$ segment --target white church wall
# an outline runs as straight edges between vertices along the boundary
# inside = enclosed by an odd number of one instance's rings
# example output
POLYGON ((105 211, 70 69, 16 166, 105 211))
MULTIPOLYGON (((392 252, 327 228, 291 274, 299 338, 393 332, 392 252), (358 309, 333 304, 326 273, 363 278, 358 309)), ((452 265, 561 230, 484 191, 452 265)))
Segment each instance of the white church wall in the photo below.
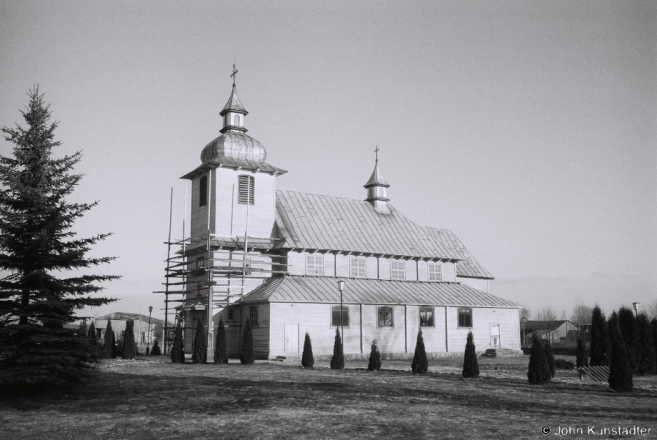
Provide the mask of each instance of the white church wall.
POLYGON ((335 254, 333 254, 327 253, 323 255, 324 263, 324 276, 335 276, 335 258, 336 258, 335 254))
POLYGON ((384 258, 380 258, 379 261, 379 275, 380 279, 390 279, 391 275, 390 270, 390 259, 384 258))
POLYGON ((475 278, 456 277, 457 281, 463 284, 473 288, 484 292, 489 293, 489 284, 488 280, 475 278))
MULTIPOLYGON (((201 207, 199 206, 200 198, 200 179, 204 176, 209 176, 206 172, 205 174, 194 178, 191 183, 192 188, 191 195, 191 218, 190 231, 192 237, 206 237, 208 229, 208 204, 201 207)), ((209 195, 209 203, 214 204, 214 201, 215 193, 209 195)), ((211 216, 210 223, 211 230, 214 224, 211 216)), ((215 181, 215 175, 213 172, 212 181, 215 181)), ((215 187, 211 183, 210 187, 215 187)))
POLYGON ((406 280, 411 281, 417 281, 417 270, 416 261, 414 260, 406 260, 405 262, 406 276, 406 280))
POLYGON ((428 265, 427 261, 418 261, 417 265, 418 269, 418 280, 421 281, 428 281, 428 265))
POLYGON ((455 264, 451 262, 446 262, 442 263, 442 277, 444 282, 456 282, 456 277, 455 264))
POLYGON ((350 260, 349 256, 341 254, 337 254, 336 259, 337 277, 350 277, 350 260))
POLYGON ((306 253, 300 252, 290 251, 287 255, 288 270, 291 275, 299 275, 301 276, 306 275, 306 253))
POLYGON ((483 351, 489 348, 493 348, 491 341, 491 324, 498 324, 500 331, 500 348, 505 349, 520 350, 520 333, 518 313, 518 309, 488 308, 472 308, 472 328, 458 327, 458 307, 448 307, 448 324, 449 346, 450 352, 464 352, 468 332, 472 331, 475 345, 478 352, 483 351))
POLYGON ((367 278, 371 278, 374 279, 378 278, 378 267, 377 258, 375 257, 367 257, 366 260, 366 266, 367 278))

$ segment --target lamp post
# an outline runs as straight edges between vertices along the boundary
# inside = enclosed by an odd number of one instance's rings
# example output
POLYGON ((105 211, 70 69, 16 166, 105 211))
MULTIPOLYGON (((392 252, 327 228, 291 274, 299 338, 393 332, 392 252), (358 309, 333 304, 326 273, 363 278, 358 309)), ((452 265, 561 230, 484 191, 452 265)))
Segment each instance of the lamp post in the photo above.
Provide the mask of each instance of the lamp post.
MULTIPOLYGON (((338 284, 338 288, 340 292, 340 323, 341 331, 342 347, 344 347, 344 342, 343 325, 343 292, 345 284, 345 281, 339 279, 338 284)), ((344 352, 344 348, 343 349, 343 354, 344 352)))
POLYGON ((639 303, 634 301, 633 306, 635 313, 635 318, 638 317, 638 309, 639 303))
POLYGON ((149 351, 152 340, 151 331, 151 316, 153 308, 152 306, 149 306, 149 317, 148 332, 149 336, 148 345, 149 351))

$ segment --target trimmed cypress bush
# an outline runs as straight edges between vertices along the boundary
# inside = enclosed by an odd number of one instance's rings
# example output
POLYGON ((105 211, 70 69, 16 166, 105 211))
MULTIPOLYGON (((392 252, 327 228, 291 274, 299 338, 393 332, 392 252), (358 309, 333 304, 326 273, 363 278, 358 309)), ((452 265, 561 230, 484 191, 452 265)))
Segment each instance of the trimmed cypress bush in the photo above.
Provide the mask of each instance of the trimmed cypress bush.
POLYGON ((104 336, 103 355, 102 357, 107 359, 112 358, 113 351, 114 333, 111 325, 111 321, 108 319, 106 328, 104 336))
POLYGON ((153 356, 157 356, 161 355, 161 349, 160 349, 158 340, 157 337, 154 341, 154 343, 150 353, 152 357, 153 356))
POLYGON ((336 370, 342 370, 344 367, 344 356, 342 342, 339 331, 336 327, 336 333, 334 345, 333 355, 331 359, 330 365, 331 369, 336 370))
POLYGON ((421 327, 420 329, 417 338, 414 356, 412 363, 412 370, 414 374, 423 374, 427 373, 428 369, 428 361, 425 349, 421 327))
POLYGON ((637 323, 639 328, 639 344, 641 351, 640 351, 638 371, 640 375, 653 374, 656 367, 656 356, 652 330, 650 322, 645 314, 638 315, 637 323))
POLYGON ((611 349, 610 372, 608 382, 610 387, 618 392, 632 392, 633 386, 632 371, 628 359, 627 353, 620 328, 619 321, 615 312, 609 322, 609 327, 611 338, 611 349))
POLYGON ((145 355, 148 356, 150 356, 150 349, 147 345, 145 355))
POLYGON ((464 378, 477 378, 479 374, 478 362, 476 354, 476 349, 475 345, 473 341, 473 335, 470 331, 467 336, 467 340, 465 349, 464 358, 463 369, 462 374, 464 378))
POLYGON ((592 313, 591 341, 590 342, 590 366, 604 366, 609 365, 610 345, 609 335, 605 317, 599 306, 596 305, 592 313))
POLYGON ((227 364, 228 362, 226 342, 226 338, 225 327, 223 322, 223 318, 220 319, 218 326, 215 344, 214 359, 214 363, 223 364, 227 364))
POLYGON ((172 350, 171 351, 171 359, 172 363, 183 363, 185 362, 183 342, 183 331, 179 320, 176 327, 175 333, 172 350))
POLYGON ((536 384, 538 385, 548 383, 551 379, 551 375, 545 352, 545 349, 536 332, 532 334, 532 343, 528 368, 528 379, 531 384, 536 384))
POLYGON ((586 349, 584 334, 580 332, 577 342, 576 363, 577 368, 588 367, 589 364, 586 349))
POLYGON ((207 339, 203 324, 200 319, 197 323, 195 334, 193 341, 192 356, 192 363, 197 364, 201 364, 206 363, 207 359, 207 339))
POLYGON ((134 321, 131 319, 129 319, 126 324, 126 328, 123 340, 122 350, 121 354, 123 359, 135 359, 136 353, 136 346, 134 336, 134 321))
POLYGON ((97 345, 98 343, 96 333, 95 325, 93 321, 92 321, 89 327, 88 334, 88 338, 91 342, 92 345, 97 345))
POLYGON ((639 332, 635 313, 630 309, 626 307, 621 307, 618 312, 618 322, 627 354, 628 361, 633 374, 638 374, 639 370, 640 347, 639 342, 639 332))
POLYGON ((303 368, 314 368, 314 360, 311 341, 309 334, 306 332, 304 341, 303 352, 301 361, 303 368))
POLYGON ((544 347, 546 356, 546 360, 549 368, 551 378, 554 378, 556 373, 556 365, 555 360, 550 342, 548 341, 550 340, 545 340, 544 343, 544 347))
POLYGON ((381 359, 377 344, 377 339, 373 339, 371 346, 371 351, 369 356, 368 369, 370 371, 379 371, 381 367, 381 359))
POLYGON ((243 364, 253 364, 255 359, 254 353, 253 340, 253 336, 251 324, 250 320, 247 316, 247 318, 244 329, 240 351, 240 362, 243 364))

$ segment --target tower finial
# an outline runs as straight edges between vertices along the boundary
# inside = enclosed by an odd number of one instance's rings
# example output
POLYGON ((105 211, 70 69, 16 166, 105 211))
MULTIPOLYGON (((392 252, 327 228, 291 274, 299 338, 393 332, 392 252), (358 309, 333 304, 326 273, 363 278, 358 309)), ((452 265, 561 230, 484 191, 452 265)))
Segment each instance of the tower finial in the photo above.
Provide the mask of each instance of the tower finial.
POLYGON ((376 163, 378 163, 378 151, 380 150, 378 146, 379 145, 377 145, 374 151, 375 152, 375 156, 376 160, 375 158, 376 163))
POLYGON ((237 87, 236 86, 236 75, 238 72, 237 68, 236 70, 236 65, 234 62, 233 66, 233 70, 230 76, 233 78, 233 88, 237 87))

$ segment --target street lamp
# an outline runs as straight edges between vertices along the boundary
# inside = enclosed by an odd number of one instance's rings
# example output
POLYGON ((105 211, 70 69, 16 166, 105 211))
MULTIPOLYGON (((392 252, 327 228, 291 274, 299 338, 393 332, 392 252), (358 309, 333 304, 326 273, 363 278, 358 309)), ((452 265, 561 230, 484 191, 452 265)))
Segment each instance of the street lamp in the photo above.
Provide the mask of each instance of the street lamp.
POLYGON ((635 317, 639 316, 638 315, 638 308, 639 304, 638 302, 634 302, 633 305, 633 307, 635 311, 635 317))
POLYGON ((148 346, 150 352, 150 346, 152 341, 151 332, 151 316, 153 308, 152 306, 149 306, 149 322, 148 327, 149 337, 148 346))
MULTIPOLYGON (((342 345, 344 348, 344 344, 343 323, 343 294, 345 283, 346 282, 342 280, 338 280, 338 288, 340 292, 340 321, 341 333, 342 345)), ((343 351, 344 353, 344 349, 343 347, 343 351)))

